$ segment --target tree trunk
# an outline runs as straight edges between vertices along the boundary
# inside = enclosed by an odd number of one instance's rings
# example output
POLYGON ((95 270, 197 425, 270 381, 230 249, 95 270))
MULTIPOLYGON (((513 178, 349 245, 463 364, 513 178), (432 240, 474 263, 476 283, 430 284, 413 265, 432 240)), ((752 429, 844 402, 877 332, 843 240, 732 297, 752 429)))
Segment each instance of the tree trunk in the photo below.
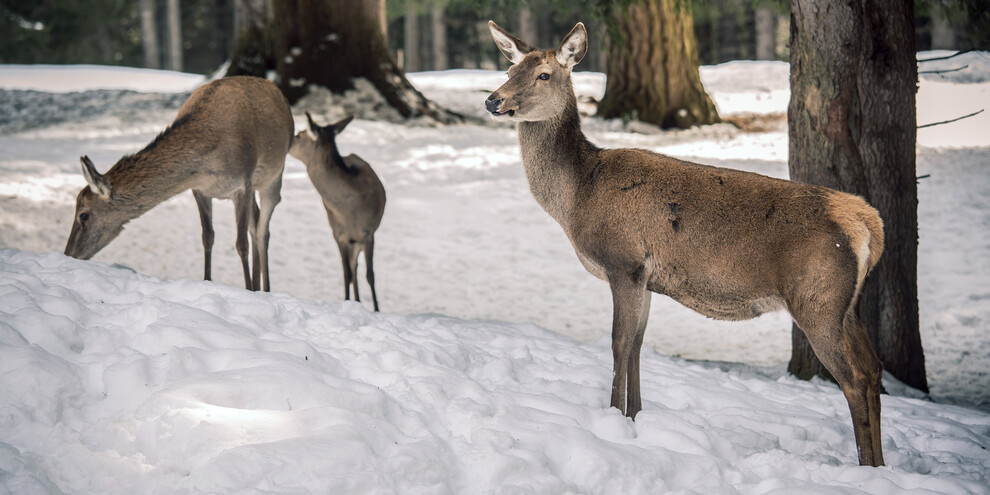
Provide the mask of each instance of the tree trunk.
POLYGON ((267 72, 275 68, 273 41, 274 32, 272 0, 235 0, 234 17, 235 32, 237 36, 230 62, 225 76, 249 75, 259 77, 265 77, 267 72))
POLYGON ((771 7, 764 5, 757 8, 755 13, 756 60, 776 60, 776 15, 771 7))
POLYGON ((539 44, 537 25, 533 17, 532 10, 527 6, 522 6, 518 13, 518 28, 517 32, 520 39, 525 40, 533 46, 544 46, 539 44))
POLYGON ((444 70, 449 68, 447 53, 447 41, 444 8, 436 7, 431 10, 432 61, 432 70, 444 70))
POLYGON ((139 7, 144 57, 144 65, 146 68, 161 69, 161 64, 160 47, 158 37, 158 33, 155 16, 155 0, 140 0, 139 7))
MULTIPOLYGON (((788 112, 789 140, 789 168, 792 179, 817 184, 864 196, 879 212, 884 221, 885 251, 866 284, 858 309, 884 367, 905 384, 928 391, 919 327, 917 291, 917 195, 915 163, 916 122, 915 101, 917 74, 915 57, 913 3, 896 0, 856 0, 838 3, 825 0, 791 0, 791 97, 788 112)), ((825 372, 811 350, 801 330, 792 328, 793 349, 788 371, 804 379, 825 372)))
POLYGON ((441 123, 463 122, 463 117, 439 107, 427 99, 410 84, 390 54, 381 27, 381 19, 385 18, 384 5, 380 0, 239 0, 239 6, 265 1, 271 10, 270 18, 258 20, 264 16, 254 16, 256 22, 241 32, 227 75, 248 74, 263 77, 273 68, 277 73, 276 82, 292 105, 308 93, 310 85, 322 86, 337 94, 353 89, 355 79, 364 78, 372 84, 387 103, 405 118, 427 117, 441 123), (241 71, 245 67, 250 67, 252 71, 241 71))
POLYGON ((420 47, 420 39, 419 18, 416 7, 412 2, 407 4, 404 19, 404 63, 403 70, 406 72, 416 72, 422 70, 422 65, 420 47))
POLYGON ((168 50, 168 61, 167 68, 171 70, 180 71, 183 69, 183 59, 182 29, 180 8, 180 4, 179 0, 167 0, 168 50))
POLYGON ((697 46, 689 3, 678 0, 638 0, 627 7, 620 7, 611 17, 606 91, 597 113, 604 118, 636 119, 669 128, 674 127, 686 128, 694 125, 715 123, 720 121, 714 105, 702 86, 698 66, 697 46))

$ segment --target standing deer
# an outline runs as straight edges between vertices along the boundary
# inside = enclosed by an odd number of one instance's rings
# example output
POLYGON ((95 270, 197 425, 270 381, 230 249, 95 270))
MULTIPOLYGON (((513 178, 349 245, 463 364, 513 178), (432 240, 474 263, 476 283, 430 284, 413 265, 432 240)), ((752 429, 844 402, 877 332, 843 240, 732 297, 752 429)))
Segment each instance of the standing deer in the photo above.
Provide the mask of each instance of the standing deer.
POLYGON ((174 122, 143 150, 122 158, 104 175, 99 174, 87 156, 81 157, 83 175, 89 184, 77 195, 75 216, 64 254, 88 260, 120 234, 125 223, 141 215, 163 201, 191 188, 200 214, 205 262, 204 279, 211 280, 211 257, 214 235, 212 224, 212 198, 233 199, 237 226, 236 250, 241 259, 246 289, 258 290, 270 291, 268 263, 269 224, 273 210, 279 201, 284 161, 293 137, 294 126, 288 103, 278 88, 268 80, 252 77, 230 77, 211 82, 194 91, 180 109, 174 122), (249 233, 250 237, 254 270, 252 274, 248 261, 249 233), (254 195, 256 190, 260 197, 260 210, 254 195))
POLYGON ((355 301, 360 301, 357 277, 358 258, 362 251, 365 255, 367 280, 370 286, 375 311, 379 310, 375 285, 373 265, 374 234, 381 222, 386 200, 384 187, 371 166, 357 155, 352 154, 341 157, 334 138, 352 121, 353 115, 334 124, 322 127, 314 122, 310 114, 306 111, 307 128, 297 134, 289 153, 304 163, 312 182, 322 198, 332 232, 340 253, 344 276, 345 301, 350 299, 350 289, 353 285, 355 301))
POLYGON ((587 31, 579 22, 556 50, 536 50, 491 22, 489 26, 497 47, 512 63, 508 81, 486 99, 486 108, 496 121, 516 121, 523 163, 532 195, 562 227, 587 271, 609 283, 613 302, 612 347, 614 366, 610 403, 632 419, 641 410, 640 353, 649 311, 651 292, 665 294, 707 317, 730 320, 748 319, 773 310, 786 309, 807 336, 815 352, 840 385, 849 405, 861 465, 883 465, 880 431, 881 367, 855 309, 867 273, 877 263, 883 248, 882 222, 877 212, 861 198, 829 189, 740 171, 701 165, 638 149, 599 149, 582 134, 570 73, 587 52, 587 31))

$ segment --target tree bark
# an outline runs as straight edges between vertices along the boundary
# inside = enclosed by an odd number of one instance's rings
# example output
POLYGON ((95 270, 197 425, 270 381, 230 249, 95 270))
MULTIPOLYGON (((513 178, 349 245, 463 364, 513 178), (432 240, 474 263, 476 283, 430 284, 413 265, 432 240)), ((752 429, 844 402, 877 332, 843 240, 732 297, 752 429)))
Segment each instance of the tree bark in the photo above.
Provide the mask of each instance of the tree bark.
POLYGON ((168 50, 168 69, 178 71, 183 70, 183 57, 182 30, 180 6, 179 0, 167 0, 168 50))
MULTIPOLYGON (((904 383, 921 390, 928 391, 919 327, 917 289, 917 195, 915 163, 916 122, 915 103, 917 71, 915 58, 913 4, 912 0, 857 0, 836 3, 827 0, 791 0, 791 97, 788 112, 789 142, 789 168, 792 179, 820 185, 860 195, 876 207, 884 221, 885 252, 867 280, 859 306, 861 318, 869 331, 874 348, 887 370, 904 383)), ((802 378, 827 374, 796 325, 792 330, 793 345, 789 371, 802 378)))
POLYGON ((720 120, 714 105, 702 86, 698 66, 697 46, 689 3, 678 0, 638 0, 626 7, 620 7, 611 18, 612 25, 608 42, 607 84, 605 94, 599 106, 598 115, 604 118, 636 119, 666 128, 676 127, 685 128, 695 125, 716 123, 720 120))

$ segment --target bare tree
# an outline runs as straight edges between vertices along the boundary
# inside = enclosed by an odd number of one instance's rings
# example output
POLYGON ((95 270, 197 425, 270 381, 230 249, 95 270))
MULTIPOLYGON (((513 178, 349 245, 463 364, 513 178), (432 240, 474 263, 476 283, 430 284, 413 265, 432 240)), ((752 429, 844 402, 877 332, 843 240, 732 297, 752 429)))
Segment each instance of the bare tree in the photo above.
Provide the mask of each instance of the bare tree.
POLYGON ((422 70, 421 54, 420 49, 420 34, 418 10, 413 2, 407 2, 404 20, 404 59, 403 70, 410 72, 422 70))
POLYGON ((755 16, 756 56, 757 60, 776 60, 776 15, 772 8, 763 4, 755 10, 755 16))
POLYGON ((142 43, 144 55, 144 66, 147 68, 157 69, 161 68, 160 46, 159 44, 157 26, 155 20, 155 15, 156 5, 154 0, 139 0, 139 8, 142 36, 142 43))
POLYGON ((430 12, 431 26, 432 52, 432 70, 446 70, 449 66, 447 52, 447 40, 444 7, 433 7, 430 12))
POLYGON ((168 61, 167 68, 171 70, 181 71, 183 69, 182 52, 182 30, 180 6, 179 0, 167 0, 166 4, 167 8, 168 44, 168 61))

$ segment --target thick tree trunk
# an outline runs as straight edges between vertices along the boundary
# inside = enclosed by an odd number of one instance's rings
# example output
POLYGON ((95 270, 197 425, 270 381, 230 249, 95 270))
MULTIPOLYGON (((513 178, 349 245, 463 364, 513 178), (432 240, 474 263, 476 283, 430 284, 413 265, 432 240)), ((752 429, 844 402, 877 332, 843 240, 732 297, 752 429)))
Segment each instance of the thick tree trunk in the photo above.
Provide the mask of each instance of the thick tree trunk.
POLYGON ((627 7, 619 9, 612 19, 614 25, 610 32, 606 91, 598 110, 598 115, 605 118, 637 119, 667 128, 674 127, 686 128, 695 125, 720 122, 714 105, 702 86, 698 66, 697 46, 689 3, 678 0, 638 0, 627 7))
POLYGON ((183 58, 182 30, 180 6, 179 0, 167 0, 166 5, 167 5, 168 61, 167 68, 171 70, 180 71, 183 69, 183 58))
MULTIPOLYGON (((908 385, 928 391, 919 329, 917 291, 917 191, 915 179, 915 150, 916 134, 915 97, 917 76, 914 49, 913 2, 897 0, 857 0, 837 3, 825 0, 791 0, 791 98, 788 113, 789 137, 789 168, 792 179, 821 185, 864 196, 879 212, 885 223, 885 252, 867 281, 859 309, 876 351, 886 369, 908 385)), ((801 331, 796 327, 792 331, 793 346, 789 372, 804 378, 825 373, 801 331)))
POLYGON ((275 28, 272 16, 273 9, 270 0, 236 0, 234 10, 234 23, 237 36, 230 62, 225 76, 249 75, 259 77, 265 77, 268 71, 275 69, 273 39, 275 28))
MULTIPOLYGON (((244 74, 263 76, 268 70, 276 69, 278 85, 292 104, 307 94, 310 85, 322 86, 337 94, 353 89, 355 79, 364 78, 374 86, 386 102, 406 118, 427 117, 441 123, 462 122, 463 117, 443 109, 429 101, 410 84, 389 53, 381 27, 383 3, 379 0, 278 0, 268 4, 272 10, 269 18, 242 31, 227 75, 244 74)), ((247 3, 259 0, 239 0, 247 3)))
POLYGON ((158 31, 155 16, 155 0, 140 0, 139 4, 139 8, 142 36, 142 41, 144 57, 144 66, 147 68, 157 69, 161 68, 160 44, 158 38, 158 31))
POLYGON ((411 85, 392 57, 381 29, 381 20, 384 16, 380 0, 279 0, 274 4, 276 29, 275 56, 280 87, 292 104, 305 95, 310 85, 324 86, 334 93, 341 93, 354 87, 354 79, 363 78, 369 81, 389 104, 405 118, 425 116, 443 123, 460 122, 462 118, 439 107, 428 100, 411 85))

